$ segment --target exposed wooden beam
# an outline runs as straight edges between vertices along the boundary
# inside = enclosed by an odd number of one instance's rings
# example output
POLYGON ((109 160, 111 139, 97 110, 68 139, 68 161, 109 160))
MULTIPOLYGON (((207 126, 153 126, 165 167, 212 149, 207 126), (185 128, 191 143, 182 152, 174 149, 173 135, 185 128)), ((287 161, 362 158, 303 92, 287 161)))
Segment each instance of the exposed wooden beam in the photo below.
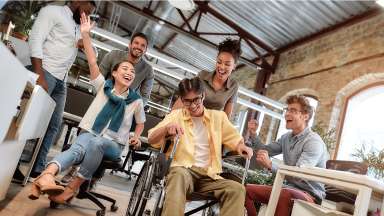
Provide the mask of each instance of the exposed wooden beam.
POLYGON ((199 24, 200 24, 201 16, 202 16, 202 12, 199 10, 195 10, 198 11, 199 11, 199 15, 196 22, 194 30, 196 31, 194 32, 197 32, 199 24))
POLYGON ((193 30, 190 24, 189 25, 189 21, 184 15, 180 9, 177 9, 178 12, 182 19, 183 19, 184 23, 185 24, 186 24, 190 32, 193 32, 193 30))
MULTIPOLYGON (((245 41, 250 47, 256 55, 260 57, 262 62, 261 64, 266 67, 266 68, 271 70, 272 68, 272 66, 268 63, 266 59, 264 58, 263 57, 253 44, 247 39, 244 39, 245 41)), ((255 61, 254 59, 250 61, 255 61)))
POLYGON ((238 36, 238 33, 226 33, 210 32, 195 32, 199 35, 215 35, 230 36, 238 36))
MULTIPOLYGON (((172 34, 160 48, 160 50, 163 50, 174 40, 177 35, 177 33, 173 33, 175 34, 172 34)), ((197 13, 198 12, 200 11, 198 9, 196 10, 191 14, 187 20, 188 22, 193 19, 193 18, 197 13)), ((180 27, 180 28, 184 28, 186 24, 185 21, 180 27)), ((200 13, 201 15, 201 12, 200 13)))
POLYGON ((196 5, 198 5, 201 11, 203 12, 207 12, 209 13, 224 23, 235 30, 239 33, 240 37, 249 39, 250 40, 258 46, 265 50, 266 51, 272 54, 274 54, 274 50, 269 46, 253 35, 241 27, 236 23, 220 13, 220 12, 211 7, 203 1, 195 1, 196 5))
MULTIPOLYGON (((161 21, 164 23, 163 26, 172 30, 178 33, 182 34, 195 40, 207 46, 212 48, 217 49, 217 45, 210 41, 206 39, 200 37, 196 34, 187 31, 166 20, 156 16, 152 13, 151 12, 144 9, 139 8, 127 2, 123 1, 117 1, 112 3, 117 4, 130 10, 139 15, 143 16, 152 21, 157 22, 161 21)), ((259 68, 261 66, 251 61, 250 60, 243 57, 240 57, 239 61, 250 66, 255 68, 259 68)))

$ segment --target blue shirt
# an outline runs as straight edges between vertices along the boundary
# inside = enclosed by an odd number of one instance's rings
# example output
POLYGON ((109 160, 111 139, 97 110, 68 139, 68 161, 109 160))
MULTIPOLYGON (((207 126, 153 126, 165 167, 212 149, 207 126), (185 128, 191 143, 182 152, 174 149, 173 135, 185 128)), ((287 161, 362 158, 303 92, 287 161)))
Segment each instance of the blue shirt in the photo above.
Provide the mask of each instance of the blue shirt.
MULTIPOLYGON (((263 144, 258 137, 250 137, 247 142, 247 144, 256 150, 262 149, 267 150, 270 156, 274 156, 283 153, 283 161, 285 165, 294 166, 319 167, 324 169, 329 156, 325 144, 320 136, 308 127, 300 133, 294 136, 291 131, 283 135, 278 140, 267 145, 263 144)), ((325 191, 323 183, 294 178, 287 178, 287 185, 308 192, 318 200, 325 198, 325 191)), ((272 172, 276 172, 278 168, 276 163, 272 162, 272 172)))

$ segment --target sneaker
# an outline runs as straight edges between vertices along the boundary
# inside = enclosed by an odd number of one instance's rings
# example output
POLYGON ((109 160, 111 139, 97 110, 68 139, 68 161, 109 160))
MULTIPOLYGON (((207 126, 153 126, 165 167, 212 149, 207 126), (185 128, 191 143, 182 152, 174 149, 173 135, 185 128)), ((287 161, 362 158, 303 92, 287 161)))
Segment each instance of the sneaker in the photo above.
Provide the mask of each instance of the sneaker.
POLYGON ((73 178, 74 177, 76 176, 78 169, 78 167, 76 166, 72 166, 69 172, 61 179, 61 183, 66 184, 68 184, 73 178))

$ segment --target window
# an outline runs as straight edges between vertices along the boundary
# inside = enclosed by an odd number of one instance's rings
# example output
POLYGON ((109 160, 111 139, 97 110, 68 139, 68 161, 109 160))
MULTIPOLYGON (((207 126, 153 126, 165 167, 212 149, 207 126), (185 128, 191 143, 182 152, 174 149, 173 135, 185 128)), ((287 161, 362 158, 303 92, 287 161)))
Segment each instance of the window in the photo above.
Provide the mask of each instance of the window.
MULTIPOLYGON (((307 96, 306 97, 309 101, 310 105, 314 108, 314 112, 312 117, 308 124, 311 127, 313 124, 315 116, 317 105, 318 107, 318 102, 315 98, 307 96)), ((276 138, 277 136, 277 139, 281 137, 281 136, 291 130, 286 129, 286 125, 284 120, 283 120, 281 121, 280 122, 278 132, 276 138)))
POLYGON ((337 156, 337 160, 358 160, 352 156, 352 155, 365 144, 366 149, 382 150, 384 147, 384 126, 383 128, 384 120, 383 110, 384 104, 384 85, 379 85, 360 92, 349 99, 348 102, 341 134, 337 156))

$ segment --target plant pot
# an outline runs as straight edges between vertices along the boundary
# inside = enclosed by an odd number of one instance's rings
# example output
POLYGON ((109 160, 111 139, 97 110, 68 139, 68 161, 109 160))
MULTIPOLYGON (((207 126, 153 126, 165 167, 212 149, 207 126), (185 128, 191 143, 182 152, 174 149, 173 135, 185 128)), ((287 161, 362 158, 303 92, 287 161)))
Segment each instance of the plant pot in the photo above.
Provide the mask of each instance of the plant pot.
POLYGON ((19 32, 13 32, 12 35, 14 37, 24 41, 27 41, 28 37, 29 36, 19 32))

